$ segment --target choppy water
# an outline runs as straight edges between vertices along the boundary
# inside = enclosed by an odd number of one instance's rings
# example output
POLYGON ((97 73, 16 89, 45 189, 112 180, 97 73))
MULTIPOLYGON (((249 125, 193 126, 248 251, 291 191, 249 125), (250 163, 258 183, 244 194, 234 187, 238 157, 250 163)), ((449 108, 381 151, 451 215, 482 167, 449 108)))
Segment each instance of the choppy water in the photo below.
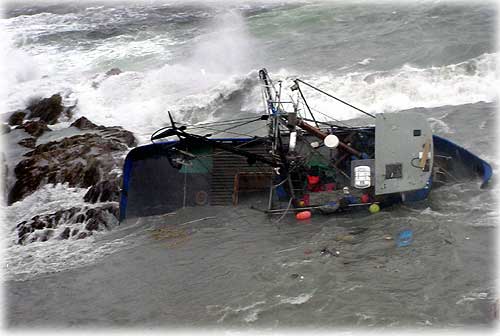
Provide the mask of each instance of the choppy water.
MULTIPOLYGON (((124 223, 120 228, 80 241, 54 241, 14 247, 10 242, 12 230, 23 214, 78 203, 78 196, 86 191, 59 186, 46 188, 7 209, 4 230, 7 241, 7 322, 14 327, 35 324, 51 326, 97 325, 212 326, 392 327, 430 328, 437 327, 491 326, 496 293, 497 186, 481 191, 475 182, 436 189, 427 202, 413 207, 397 207, 369 217, 313 217, 310 222, 298 222, 288 216, 278 223, 247 207, 205 209, 199 212, 184 210, 174 216, 124 223), (395 237, 404 228, 411 228, 414 239, 410 246, 400 247, 383 236, 395 237), (174 238, 155 239, 153 230, 167 227, 177 233, 174 238), (338 238, 358 226, 368 230, 343 241, 338 238), (321 255, 324 247, 339 252, 338 256, 321 255), (178 227, 180 223, 207 217, 216 217, 178 227)), ((257 83, 257 70, 265 66, 275 79, 287 80, 298 76, 370 112, 395 112, 415 108, 427 115, 435 133, 452 139, 498 167, 495 151, 498 74, 496 70, 495 25, 498 11, 493 4, 424 2, 395 4, 293 2, 220 4, 107 3, 42 5, 31 3, 5 6, 2 46, 7 55, 4 77, 10 85, 4 97, 7 112, 23 106, 30 97, 66 92, 68 101, 79 100, 75 118, 84 115, 96 123, 125 126, 145 142, 152 131, 168 123, 166 113, 170 109, 178 119, 190 123, 263 111, 257 83), (118 66, 124 73, 104 79, 104 72, 118 66)), ((355 112, 307 91, 311 106, 342 120, 357 116, 355 112)))

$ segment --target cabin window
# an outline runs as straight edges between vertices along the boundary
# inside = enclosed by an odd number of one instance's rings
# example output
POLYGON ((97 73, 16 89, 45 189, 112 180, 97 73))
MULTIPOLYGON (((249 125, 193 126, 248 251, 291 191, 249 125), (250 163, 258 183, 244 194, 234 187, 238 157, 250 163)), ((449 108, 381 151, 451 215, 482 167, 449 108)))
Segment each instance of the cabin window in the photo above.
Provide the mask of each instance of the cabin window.
POLYGON ((413 130, 413 136, 421 136, 421 131, 420 129, 417 129, 413 130))

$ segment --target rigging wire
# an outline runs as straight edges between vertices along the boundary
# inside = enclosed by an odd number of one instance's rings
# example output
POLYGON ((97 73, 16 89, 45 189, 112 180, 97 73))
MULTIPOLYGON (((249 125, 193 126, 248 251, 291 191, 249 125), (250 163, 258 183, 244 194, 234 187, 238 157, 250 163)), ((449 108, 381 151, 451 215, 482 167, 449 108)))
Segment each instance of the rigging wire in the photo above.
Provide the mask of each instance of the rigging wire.
MULTIPOLYGON (((248 137, 254 137, 254 135, 242 133, 231 131, 225 131, 225 133, 236 135, 248 137)), ((198 128, 210 131, 220 131, 220 129, 218 129, 210 127, 198 127, 198 128)))
POLYGON ((267 123, 266 125, 263 125, 249 131, 249 133, 252 133, 256 131, 261 129, 266 128, 268 127, 267 123))
POLYGON ((292 87, 292 91, 295 87, 297 89, 301 96, 303 101, 309 112, 309 113, 314 121, 314 122, 319 129, 319 125, 318 122, 317 122, 315 117, 304 96, 302 91, 299 86, 297 80, 295 80, 295 85, 293 89, 292 87))
MULTIPOLYGON (((184 126, 194 128, 204 128, 201 126, 212 126, 223 125, 234 124, 242 121, 246 121, 250 119, 255 119, 255 116, 251 116, 247 117, 229 120, 222 120, 213 122, 198 124, 183 124, 180 126, 184 126)), ((157 134, 164 130, 171 128, 172 128, 172 124, 158 129, 152 133, 151 138, 151 142, 155 143, 154 142, 153 137, 157 134)), ((212 129, 217 131, 219 131, 216 129, 212 129)), ((245 136, 249 136, 246 133, 245 136)), ((240 135, 242 134, 237 134, 240 135)))
MULTIPOLYGON (((262 140, 267 138, 263 137, 258 137, 254 136, 254 139, 245 142, 239 145, 233 147, 238 149, 257 141, 262 141, 262 140)), ((198 155, 195 157, 199 158, 210 157, 214 157, 222 154, 225 152, 217 152, 217 153, 201 155, 198 155)), ((267 125, 263 125, 256 129, 251 131, 251 132, 255 132, 254 131, 262 128, 267 127, 267 125)))
POLYGON ((331 119, 336 122, 343 124, 348 127, 353 127, 353 126, 346 123, 342 121, 336 119, 326 114, 315 108, 310 108, 313 110, 326 117, 331 119))
POLYGON ((319 92, 324 94, 346 105, 351 107, 373 118, 375 118, 375 116, 374 115, 362 110, 362 109, 356 107, 336 97, 304 81, 299 79, 296 79, 296 81, 300 82, 318 91, 319 92))
MULTIPOLYGON (((327 118, 336 122, 344 125, 347 127, 354 127, 351 125, 347 124, 347 123, 340 120, 336 119, 317 109, 309 106, 310 109, 316 112, 317 112, 327 118)), ((306 120, 307 122, 307 119, 303 117, 302 119, 306 120)), ((316 123, 325 123, 319 121, 316 123)), ((329 124, 327 124, 330 126, 333 126, 329 124)), ((301 103, 304 105, 304 102, 301 103)), ((335 124, 334 126, 336 126, 335 124)))
POLYGON ((254 122, 258 121, 263 120, 262 117, 259 117, 259 118, 251 120, 235 126, 232 126, 226 129, 222 130, 219 131, 212 135, 223 133, 228 131, 229 130, 243 126, 251 123, 254 122))
POLYGON ((287 214, 290 209, 293 199, 291 196, 289 201, 288 204, 288 205, 286 209, 282 215, 275 221, 274 220, 274 224, 278 224, 287 214))
POLYGON ((245 121, 251 119, 255 119, 255 116, 250 116, 242 118, 227 120, 220 120, 211 122, 195 124, 182 124, 188 127, 207 126, 221 124, 236 123, 241 121, 245 121))
MULTIPOLYGON (((329 123, 327 122, 317 121, 318 124, 324 125, 335 128, 343 129, 348 128, 348 127, 336 125, 336 124, 329 123)), ((301 118, 302 120, 310 122, 314 122, 314 120, 306 118, 301 118)))

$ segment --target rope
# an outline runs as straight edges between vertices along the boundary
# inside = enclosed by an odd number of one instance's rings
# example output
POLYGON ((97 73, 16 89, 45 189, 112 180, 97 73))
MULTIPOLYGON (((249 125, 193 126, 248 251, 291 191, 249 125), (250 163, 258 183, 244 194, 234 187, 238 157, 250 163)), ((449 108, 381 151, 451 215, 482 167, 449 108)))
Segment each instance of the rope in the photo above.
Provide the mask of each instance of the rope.
POLYGON ((278 220, 274 221, 274 224, 278 224, 287 214, 290 209, 293 198, 289 198, 291 199, 289 200, 288 205, 284 213, 282 214, 278 220))

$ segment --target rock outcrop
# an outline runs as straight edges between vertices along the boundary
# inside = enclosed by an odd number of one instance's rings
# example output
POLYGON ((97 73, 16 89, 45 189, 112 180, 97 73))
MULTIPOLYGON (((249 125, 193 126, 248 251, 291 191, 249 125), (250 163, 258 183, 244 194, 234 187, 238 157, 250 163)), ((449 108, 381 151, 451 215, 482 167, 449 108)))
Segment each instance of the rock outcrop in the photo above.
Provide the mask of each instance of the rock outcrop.
POLYGON ((120 181, 117 177, 116 179, 103 181, 98 183, 91 187, 84 197, 84 201, 89 203, 104 202, 108 202, 110 201, 115 202, 119 202, 120 192, 120 181))
POLYGON ((18 110, 20 111, 16 111, 11 114, 8 119, 8 124, 12 126, 22 125, 23 122, 25 117, 29 111, 25 110, 18 110))
POLYGON ((118 68, 111 68, 111 69, 107 71, 105 75, 109 77, 109 76, 118 75, 122 73, 122 70, 118 68))
POLYGON ((98 129, 96 128, 100 127, 93 123, 85 117, 81 117, 78 119, 69 126, 74 127, 83 130, 98 129))
POLYGON ((33 149, 36 147, 36 139, 31 137, 32 138, 25 138, 19 141, 18 144, 25 147, 33 149))
MULTIPOLYGON (((49 126, 55 124, 63 118, 69 118, 71 107, 63 107, 61 94, 55 94, 50 97, 32 102, 26 109, 12 112, 4 124, 5 132, 12 130, 12 134, 3 134, 12 145, 2 154, 2 179, 6 182, 8 173, 13 171, 10 190, 5 190, 8 205, 22 200, 46 184, 66 184, 70 187, 89 188, 82 202, 93 204, 75 206, 52 213, 34 216, 29 220, 18 223, 15 228, 18 244, 25 244, 53 239, 82 239, 90 236, 96 231, 110 229, 118 223, 119 213, 118 201, 120 196, 121 174, 124 158, 130 147, 134 147, 137 143, 132 133, 120 127, 108 127, 95 124, 83 116, 72 123, 68 129, 51 130, 49 126), (7 156, 12 164, 10 168, 4 162, 7 156), (13 144, 22 145, 15 148, 13 144), (51 132, 46 137, 45 132, 51 132)), ((119 69, 111 69, 107 76, 119 74, 119 69)))
POLYGON ((106 74, 101 74, 94 77, 94 81, 92 83, 92 87, 95 89, 99 88, 100 84, 109 77, 118 75, 122 73, 122 70, 118 68, 112 68, 105 73, 106 74))
POLYGON ((62 105, 62 98, 60 94, 54 94, 49 98, 45 98, 31 104, 27 108, 30 112, 29 119, 38 118, 46 123, 51 125, 56 123, 63 112, 64 108, 62 105))
POLYGON ((117 179, 117 175, 113 170, 120 170, 123 163, 123 156, 129 147, 135 146, 136 141, 132 133, 119 127, 102 127, 98 132, 78 135, 38 145, 33 150, 25 154, 26 159, 22 160, 14 169, 16 181, 9 193, 7 204, 11 204, 24 198, 45 184, 68 183, 70 187, 76 187, 87 188, 95 185, 102 181, 117 179))
POLYGON ((16 129, 24 129, 27 133, 36 138, 40 136, 45 132, 47 131, 51 131, 51 130, 47 125, 47 123, 41 120, 37 121, 29 121, 16 127, 16 129))
POLYGON ((117 225, 118 221, 118 205, 115 203, 111 203, 98 207, 75 207, 65 210, 61 210, 54 213, 34 216, 30 220, 22 222, 16 225, 17 235, 17 244, 25 244, 37 241, 46 241, 51 238, 64 239, 74 238, 75 239, 81 239, 90 236, 93 232, 108 229, 108 230, 117 225), (58 231, 60 232, 56 237, 55 233, 58 231), (59 229, 64 226, 64 229, 59 229))

